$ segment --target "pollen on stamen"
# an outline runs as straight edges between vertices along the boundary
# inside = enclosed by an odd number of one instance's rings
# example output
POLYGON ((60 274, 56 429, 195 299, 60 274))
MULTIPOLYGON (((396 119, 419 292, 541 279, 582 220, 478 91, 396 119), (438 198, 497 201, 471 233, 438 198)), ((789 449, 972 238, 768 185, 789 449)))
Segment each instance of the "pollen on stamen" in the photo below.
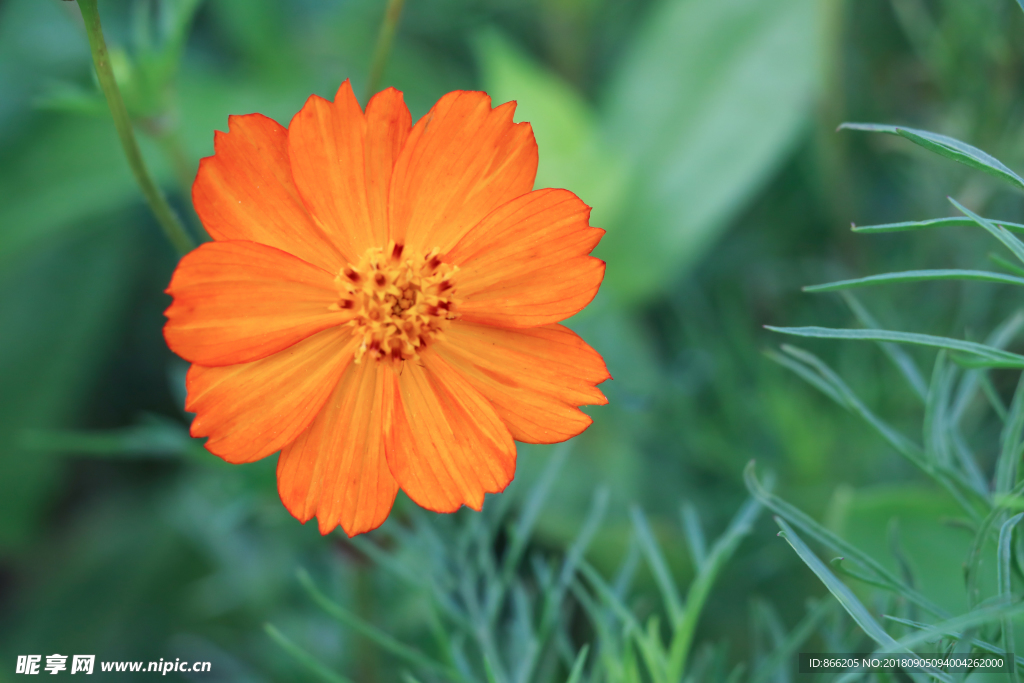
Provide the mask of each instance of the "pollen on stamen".
POLYGON ((441 338, 449 321, 457 318, 452 279, 459 268, 441 261, 437 247, 426 254, 407 253, 402 245, 391 242, 386 249, 371 248, 363 255, 358 264, 347 264, 336 279, 339 290, 338 308, 344 307, 352 310, 354 318, 348 323, 361 338, 355 353, 355 362, 359 363, 367 354, 375 360, 394 364, 415 359, 434 341, 441 338))

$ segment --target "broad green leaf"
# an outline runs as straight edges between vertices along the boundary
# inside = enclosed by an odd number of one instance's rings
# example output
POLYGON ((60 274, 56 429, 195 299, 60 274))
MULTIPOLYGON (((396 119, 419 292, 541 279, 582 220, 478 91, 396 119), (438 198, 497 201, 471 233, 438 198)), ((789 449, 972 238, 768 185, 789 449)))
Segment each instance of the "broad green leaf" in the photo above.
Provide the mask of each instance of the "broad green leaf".
POLYGON ((883 341, 912 344, 963 352, 978 357, 986 367, 1024 368, 1024 356, 988 346, 983 344, 957 339, 915 333, 881 330, 841 329, 817 327, 783 327, 765 326, 766 329, 784 334, 810 338, 823 338, 857 340, 883 341))
POLYGON ((573 192, 593 208, 591 223, 603 227, 620 199, 623 187, 623 168, 606 144, 597 124, 597 115, 592 106, 569 84, 537 62, 497 31, 489 30, 476 35, 475 45, 483 82, 495 105, 510 100, 517 101, 515 120, 530 122, 540 151, 536 187, 564 188, 573 192))
POLYGON ((932 270, 920 270, 888 273, 815 285, 806 286, 802 289, 807 292, 829 292, 882 284, 940 280, 954 280, 977 281, 1024 286, 1024 278, 987 271, 951 269, 936 269, 932 270))
POLYGON ((640 299, 658 290, 698 259, 776 168, 794 144, 816 99, 825 44, 822 33, 836 5, 832 0, 780 0, 768 4, 759 0, 664 0, 654 6, 616 71, 606 92, 604 126, 609 142, 631 172, 628 199, 596 252, 608 262, 606 284, 619 298, 640 299))
MULTIPOLYGON (((852 226, 853 231, 859 233, 883 233, 916 230, 937 227, 972 227, 977 223, 969 218, 949 217, 919 221, 903 222, 865 226, 852 226)), ((1024 232, 1024 224, 1012 223, 997 220, 997 223, 1017 232, 1024 232)))
POLYGON ((951 137, 922 130, 881 124, 843 123, 839 129, 879 132, 901 136, 929 150, 1011 183, 1024 190, 1024 179, 995 158, 983 151, 951 137))

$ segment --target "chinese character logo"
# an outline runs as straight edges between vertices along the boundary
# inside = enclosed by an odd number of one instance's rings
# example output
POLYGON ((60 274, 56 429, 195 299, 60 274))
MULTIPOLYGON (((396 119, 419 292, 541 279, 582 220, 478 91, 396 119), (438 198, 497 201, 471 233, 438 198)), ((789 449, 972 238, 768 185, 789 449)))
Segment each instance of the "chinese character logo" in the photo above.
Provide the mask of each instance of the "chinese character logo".
POLYGON ((95 655, 73 655, 71 672, 72 674, 79 673, 92 674, 93 672, 95 660, 95 655))

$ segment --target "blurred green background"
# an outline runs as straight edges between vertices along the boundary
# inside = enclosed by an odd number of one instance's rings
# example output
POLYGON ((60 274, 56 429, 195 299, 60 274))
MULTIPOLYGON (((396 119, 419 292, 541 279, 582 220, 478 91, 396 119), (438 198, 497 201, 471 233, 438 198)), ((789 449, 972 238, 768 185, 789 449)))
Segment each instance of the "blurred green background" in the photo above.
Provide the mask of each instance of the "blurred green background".
MULTIPOLYGON (((762 354, 784 341, 761 329, 763 324, 853 326, 853 316, 838 296, 801 294, 802 285, 883 271, 931 267, 978 267, 991 245, 968 231, 855 237, 847 226, 949 215, 948 195, 985 214, 1021 221, 1023 202, 991 181, 893 138, 833 132, 843 120, 901 123, 949 134, 992 152, 1012 167, 1024 167, 1024 16, 1011 0, 408 0, 382 83, 402 90, 415 119, 452 89, 486 89, 496 101, 518 100, 517 119, 533 122, 541 152, 537 187, 568 187, 594 208, 592 223, 609 231, 596 253, 609 263, 606 281, 595 303, 569 323, 604 356, 615 379, 602 386, 610 404, 590 410, 596 423, 572 445, 529 547, 543 557, 562 554, 583 522, 594 490, 606 485, 610 506, 586 556, 610 576, 627 548, 632 503, 644 509, 682 586, 694 572, 677 520, 680 503, 693 502, 710 535, 717 535, 746 497, 741 471, 750 459, 775 472, 779 492, 889 564, 887 530, 896 518, 922 590, 954 611, 963 608, 960 562, 968 544, 942 525, 954 506, 861 423, 762 354)), ((296 582, 296 568, 307 568, 332 597, 369 621, 412 642, 430 641, 420 597, 400 587, 349 543, 293 521, 276 497, 275 456, 253 465, 227 466, 187 437, 183 381, 186 364, 168 351, 161 336, 166 285, 176 260, 135 187, 94 77, 78 7, 59 0, 0 0, 0 681, 12 680, 16 654, 95 653, 100 660, 199 659, 213 662, 211 681, 315 680, 263 633, 268 621, 333 669, 361 683, 399 680, 395 662, 313 606, 296 582)), ((311 92, 330 98, 345 77, 362 94, 384 8, 383 0, 100 0, 117 75, 149 162, 181 215, 195 226, 187 187, 229 114, 261 112, 286 124, 311 92)), ((698 641, 725 642, 729 659, 745 660, 754 645, 750 617, 764 603, 789 627, 824 590, 763 518, 724 572, 700 623, 698 641)), ((865 292, 860 298, 887 327, 980 339, 1015 307, 1014 293, 988 285, 936 283, 865 292)), ((920 430, 922 404, 873 345, 806 344, 833 364, 869 405, 909 433, 920 430)), ((515 512, 554 448, 521 446, 517 480, 505 496, 515 512)), ((641 573, 631 603, 640 614, 657 608, 653 580, 641 573)), ((417 513, 401 495, 388 526, 402 529, 417 513)), ((996 389, 1009 397, 1015 377, 993 374, 996 389)), ((997 427, 981 425, 982 438, 997 439, 997 427)), ((927 369, 934 354, 912 352, 927 369)))

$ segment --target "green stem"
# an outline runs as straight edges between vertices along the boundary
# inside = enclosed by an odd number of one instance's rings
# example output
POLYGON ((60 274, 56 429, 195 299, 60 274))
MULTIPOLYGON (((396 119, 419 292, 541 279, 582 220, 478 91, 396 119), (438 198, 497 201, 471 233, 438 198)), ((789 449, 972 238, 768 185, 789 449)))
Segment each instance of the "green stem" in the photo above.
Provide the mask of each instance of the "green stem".
POLYGON ((389 0, 385 15, 376 44, 370 68, 366 99, 368 101, 378 90, 391 48, 394 36, 405 0, 389 0))
POLYGON ((107 101, 129 165, 144 196, 166 236, 181 255, 195 248, 195 243, 153 180, 146 166, 137 143, 130 118, 115 80, 103 33, 96 0, 77 0, 84 20, 93 60, 99 81, 107 101))

